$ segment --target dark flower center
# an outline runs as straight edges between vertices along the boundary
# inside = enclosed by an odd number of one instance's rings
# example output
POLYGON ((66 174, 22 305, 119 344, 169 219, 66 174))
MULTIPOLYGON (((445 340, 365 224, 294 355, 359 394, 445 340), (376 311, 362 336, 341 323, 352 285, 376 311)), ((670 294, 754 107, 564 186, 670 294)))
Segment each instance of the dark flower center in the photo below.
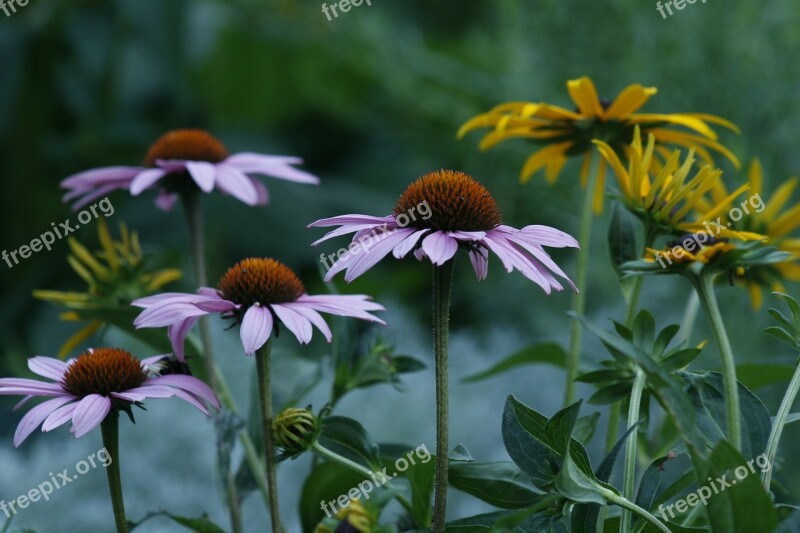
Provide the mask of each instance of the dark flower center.
POLYGON ((154 167, 156 160, 174 160, 172 159, 217 163, 222 161, 228 157, 229 153, 220 141, 205 131, 197 129, 181 129, 170 131, 161 136, 149 149, 144 162, 145 166, 154 167))
POLYGON ((286 303, 294 301, 305 292, 304 286, 294 272, 283 264, 273 259, 265 258, 250 258, 241 261, 229 269, 219 282, 218 287, 223 298, 246 307, 249 307, 257 303, 262 305, 286 303))
POLYGON ((96 348, 91 352, 87 352, 79 356, 69 367, 63 378, 63 386, 66 391, 81 398, 94 394, 108 397, 113 392, 122 392, 139 387, 146 381, 147 376, 139 360, 127 351, 115 348, 96 348))
POLYGON ((409 220, 407 225, 418 228, 428 228, 445 231, 486 231, 494 228, 501 223, 501 212, 496 202, 485 187, 464 173, 450 170, 441 170, 426 174, 412 183, 400 197, 393 211, 399 222, 409 220))

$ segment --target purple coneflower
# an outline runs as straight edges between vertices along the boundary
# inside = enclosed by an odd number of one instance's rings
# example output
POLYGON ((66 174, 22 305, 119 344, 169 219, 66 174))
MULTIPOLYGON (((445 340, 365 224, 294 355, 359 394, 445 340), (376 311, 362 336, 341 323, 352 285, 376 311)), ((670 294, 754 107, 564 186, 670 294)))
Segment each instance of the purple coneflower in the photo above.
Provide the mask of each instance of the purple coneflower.
POLYGON ((31 409, 21 420, 14 437, 16 448, 41 425, 43 431, 48 432, 72 421, 71 432, 78 439, 101 425, 104 445, 111 461, 107 468, 117 531, 127 531, 118 462, 118 412, 123 411, 132 416, 131 407, 149 398, 181 398, 209 417, 208 404, 220 410, 220 404, 211 389, 203 382, 189 375, 162 375, 164 356, 158 356, 140 361, 127 351, 116 348, 98 348, 89 350, 75 359, 66 362, 53 358, 39 356, 28 359, 30 371, 53 381, 45 382, 31 379, 13 378, 0 378, 0 395, 25 395, 19 407, 36 397, 52 398, 31 409))
POLYGON ((466 249, 478 280, 484 279, 488 271, 488 256, 490 251, 497 255, 507 271, 518 270, 548 293, 564 289, 552 273, 563 278, 577 291, 575 286, 542 247, 578 247, 578 241, 565 233, 547 226, 529 226, 519 229, 501 224, 501 212, 496 202, 486 188, 464 173, 448 170, 430 172, 412 183, 400 197, 391 215, 384 217, 361 215, 346 215, 315 221, 310 227, 343 226, 327 234, 315 244, 343 234, 355 233, 351 244, 331 267, 326 276, 327 280, 344 270, 348 283, 365 272, 390 253, 399 259, 413 252, 417 260, 428 258, 433 265, 433 321, 436 376, 436 427, 437 445, 433 521, 433 531, 444 531, 447 493, 449 400, 448 395, 448 347, 450 298, 454 258, 459 248, 466 249))
POLYGON ((268 200, 267 188, 248 174, 260 174, 299 183, 318 184, 319 178, 292 166, 303 162, 300 158, 289 156, 274 156, 245 152, 231 155, 220 141, 203 130, 189 129, 168 131, 151 146, 145 158, 143 166, 116 166, 99 168, 81 172, 62 180, 61 187, 69 190, 63 198, 64 202, 77 200, 72 208, 78 209, 90 202, 115 190, 128 189, 135 196, 150 188, 159 188, 156 204, 165 211, 171 209, 182 189, 197 187, 206 194, 215 189, 232 196, 249 205, 265 205, 268 200))
POLYGON ((277 260, 265 258, 250 258, 241 261, 229 269, 219 282, 217 289, 202 287, 196 294, 168 293, 135 300, 131 305, 146 308, 134 321, 137 328, 150 327, 168 327, 168 335, 180 361, 184 358, 183 343, 188 332, 201 316, 219 313, 240 323, 240 337, 246 355, 256 354, 264 442, 266 453, 272 531, 282 531, 279 516, 272 413, 272 400, 270 362, 270 339, 273 330, 281 323, 303 344, 309 343, 312 337, 312 327, 318 328, 329 343, 333 336, 320 312, 386 324, 369 312, 385 309, 365 295, 307 295, 303 284, 293 271, 277 260))

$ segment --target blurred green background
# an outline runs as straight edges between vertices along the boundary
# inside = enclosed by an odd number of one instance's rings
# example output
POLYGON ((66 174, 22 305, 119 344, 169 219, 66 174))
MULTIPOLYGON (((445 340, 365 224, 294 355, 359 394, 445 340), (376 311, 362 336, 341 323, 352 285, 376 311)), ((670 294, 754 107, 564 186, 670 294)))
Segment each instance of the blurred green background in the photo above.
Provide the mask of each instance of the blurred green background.
MULTIPOLYGON (((322 182, 318 188, 265 179, 273 199, 266 208, 252 208, 217 194, 203 198, 209 221, 209 274, 213 282, 236 260, 253 255, 275 256, 299 271, 311 293, 325 290, 319 275, 318 254, 333 252, 347 241, 308 247, 323 232, 304 228, 314 219, 346 213, 388 214, 409 181, 442 166, 466 171, 490 188, 510 225, 549 224, 576 235, 581 201, 576 161, 569 163, 555 187, 546 185, 541 174, 522 188, 516 178, 530 147, 521 141, 505 143, 486 154, 477 152, 477 133, 457 142, 454 132, 466 119, 500 102, 514 100, 546 101, 570 107, 565 80, 590 75, 602 96, 612 98, 631 82, 659 88, 645 112, 697 111, 720 115, 740 125, 741 136, 725 133, 722 139, 746 163, 759 156, 764 167, 767 192, 800 169, 798 107, 800 5, 794 0, 774 0, 768 3, 695 3, 664 21, 650 0, 465 2, 453 0, 376 0, 328 22, 317 2, 220 0, 120 1, 41 0, 0 18, 0 169, 0 247, 14 250, 71 215, 60 199, 59 180, 77 171, 105 165, 139 165, 149 145, 166 129, 204 127, 236 151, 299 155, 322 182)), ((517 273, 508 276, 494 259, 487 280, 478 284, 462 257, 457 273, 452 324, 454 379, 483 369, 523 345, 549 340, 567 345, 569 293, 547 296, 517 273)), ((75 326, 57 322, 57 310, 30 297, 33 289, 83 290, 83 284, 66 265, 67 242, 59 241, 51 252, 38 253, 11 269, 0 262, 0 375, 26 375, 24 359, 34 354, 55 354, 75 326)), ((498 427, 503 398, 510 393, 548 415, 562 402, 563 374, 552 369, 532 367, 511 376, 455 389, 454 436, 482 459, 506 460, 498 427), (497 429, 474 436, 473 427, 497 429)), ((429 362, 429 265, 389 259, 342 291, 371 294, 388 307, 389 327, 380 333, 417 357, 429 362)), ((405 438, 411 444, 434 443, 430 376, 411 375, 405 396, 383 387, 360 393, 342 407, 382 440, 405 438), (392 419, 379 406, 416 412, 392 419)), ((138 232, 155 265, 183 267, 186 277, 171 288, 192 290, 185 227, 179 207, 169 214, 156 210, 148 193, 136 198, 121 192, 110 195, 117 212, 108 220, 112 229, 123 220, 138 232)), ((0 471, 0 498, 11 499, 50 471, 36 462, 62 450, 66 432, 35 437, 15 452, 10 439, 20 415, 11 411, 12 399, 0 400, 0 447, 3 463, 14 462, 13 474, 0 471)), ((760 332, 769 324, 766 307, 755 314, 742 287, 719 287, 721 305, 740 361, 790 363, 793 356, 760 332)), ((605 245, 608 213, 596 220, 588 294, 588 317, 603 324, 624 311, 605 245)), ((680 320, 690 288, 681 279, 648 279, 641 301, 663 325, 680 320)), ((77 490, 20 517, 15 524, 48 529, 78 496, 77 490)), ((91 511, 71 515, 102 524, 108 519, 102 475, 96 474, 80 492, 98 499, 91 511)), ((182 492, 194 470, 208 469, 210 453, 174 467, 173 476, 157 483, 182 492)), ((192 485, 189 512, 206 510, 224 524, 225 513, 211 484, 200 496, 192 485)), ((473 514, 485 508, 465 496, 452 505, 453 517, 473 514)), ((796 500, 800 493, 796 464, 778 476, 796 500)), ((165 505, 162 500, 132 495, 138 515, 165 505)), ((773 413, 783 385, 758 390, 773 413)), ((552 255, 573 275, 576 253, 558 250, 552 255)), ((94 444, 69 442, 75 461, 95 450, 94 444)), ((604 357, 601 345, 586 337, 586 361, 604 357)), ((728 184, 740 184, 745 175, 721 161, 728 184)), ((316 340, 307 353, 323 362, 327 347, 316 340)), ((800 434, 791 426, 784 438, 784 456, 800 434)), ((693 340, 712 339, 701 316, 693 340)), ((80 237, 95 248, 95 227, 81 228, 80 237)), ((716 349, 712 342, 700 364, 714 367, 716 349)), ((247 510, 251 521, 263 520, 256 501, 247 510)), ((216 328, 236 359, 235 344, 216 328)), ((138 448, 141 464, 156 460, 138 448)), ((51 470, 73 458, 52 461, 51 470)), ((294 498, 283 497, 288 514, 294 498)), ((160 434, 157 424, 142 430, 160 434)), ((249 372, 245 360, 236 368, 249 372)))

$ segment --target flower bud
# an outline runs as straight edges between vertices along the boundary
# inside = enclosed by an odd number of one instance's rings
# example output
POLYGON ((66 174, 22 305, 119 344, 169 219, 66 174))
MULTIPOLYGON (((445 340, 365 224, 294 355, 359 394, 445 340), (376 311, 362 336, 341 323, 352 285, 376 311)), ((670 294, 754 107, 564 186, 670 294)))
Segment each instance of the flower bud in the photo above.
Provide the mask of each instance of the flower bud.
POLYGON ((317 427, 317 419, 308 409, 288 408, 277 415, 273 423, 273 431, 276 444, 288 452, 295 454, 303 452, 309 448, 313 441, 317 427))

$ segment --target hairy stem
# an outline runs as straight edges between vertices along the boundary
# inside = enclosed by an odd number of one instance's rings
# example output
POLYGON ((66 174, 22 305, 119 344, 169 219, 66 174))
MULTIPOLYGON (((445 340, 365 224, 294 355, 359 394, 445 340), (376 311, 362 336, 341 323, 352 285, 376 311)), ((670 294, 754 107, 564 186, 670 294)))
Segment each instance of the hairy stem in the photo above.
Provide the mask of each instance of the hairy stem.
POLYGON ((433 533, 443 532, 445 527, 446 507, 448 483, 449 435, 449 394, 448 349, 450 301, 454 260, 451 260, 440 266, 434 266, 433 273, 433 328, 436 382, 436 456, 434 494, 433 533))
POLYGON ((282 533, 279 505, 275 453, 275 446, 272 427, 273 423, 273 412, 271 378, 271 342, 267 341, 256 353, 257 372, 259 387, 259 395, 266 465, 267 479, 269 491, 270 513, 273 533, 282 533))
POLYGON ((106 468, 110 493, 114 515, 116 529, 117 533, 127 533, 128 529, 123 498, 119 460, 119 418, 116 412, 110 412, 101 425, 101 429, 103 444, 110 459, 110 464, 106 468))
MULTIPOLYGON (((623 476, 623 489, 622 493, 623 497, 631 501, 635 500, 635 484, 636 466, 638 446, 638 431, 634 430, 627 438, 623 476)), ((641 401, 646 382, 646 377, 643 371, 637 368, 629 403, 627 423, 627 430, 639 422, 641 401)), ((632 521, 632 513, 624 509, 621 516, 620 529, 620 533, 627 533, 630 529, 632 521)))

